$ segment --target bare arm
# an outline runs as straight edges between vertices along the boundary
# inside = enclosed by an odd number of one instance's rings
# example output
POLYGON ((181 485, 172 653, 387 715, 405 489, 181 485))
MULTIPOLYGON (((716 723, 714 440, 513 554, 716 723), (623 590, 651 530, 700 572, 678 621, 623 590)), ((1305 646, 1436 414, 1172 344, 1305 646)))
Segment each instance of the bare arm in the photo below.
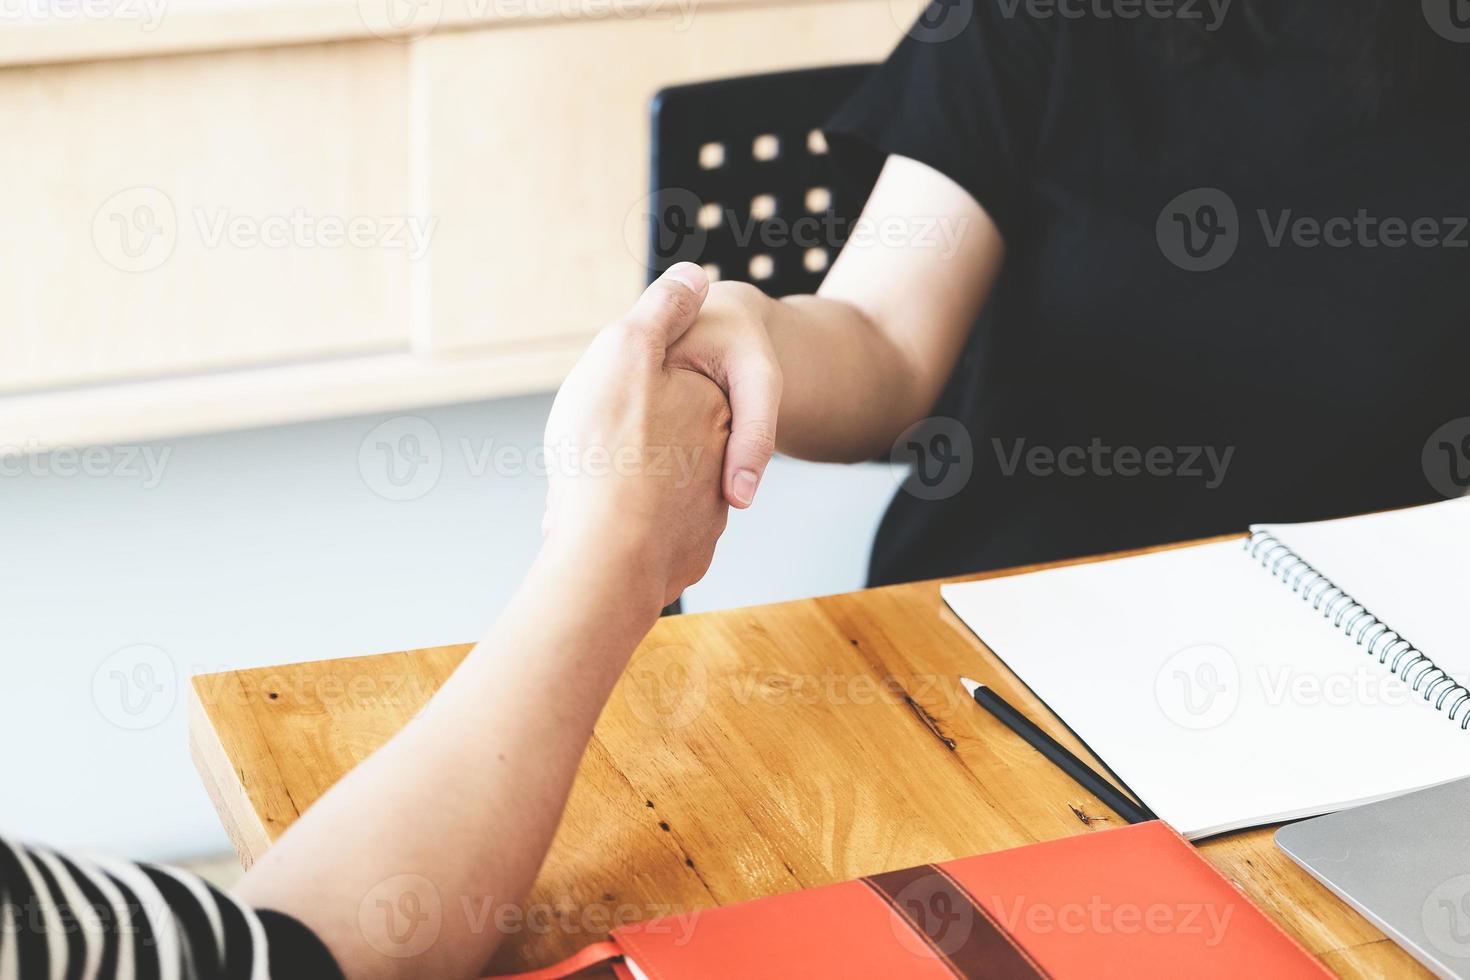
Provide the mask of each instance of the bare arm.
POLYGON ((725 397, 707 378, 665 366, 665 347, 692 323, 707 288, 701 270, 686 263, 652 286, 629 317, 600 334, 559 395, 548 424, 547 444, 553 451, 547 542, 523 585, 499 620, 418 718, 311 807, 242 881, 238 893, 249 904, 293 914, 321 936, 350 978, 478 977, 497 945, 497 910, 525 899, 556 829, 576 769, 599 713, 628 658, 663 606, 706 571, 727 512, 717 486, 729 418, 725 397))
POLYGON ((761 475, 773 449, 816 461, 857 461, 887 452, 898 433, 930 411, 1000 270, 1004 249, 996 224, 963 188, 925 164, 895 156, 888 159, 849 244, 842 250, 817 295, 770 300, 751 285, 715 283, 698 324, 671 350, 671 357, 706 374, 729 393, 735 421, 724 474, 726 497, 737 506, 747 506, 755 490, 740 474, 761 475))

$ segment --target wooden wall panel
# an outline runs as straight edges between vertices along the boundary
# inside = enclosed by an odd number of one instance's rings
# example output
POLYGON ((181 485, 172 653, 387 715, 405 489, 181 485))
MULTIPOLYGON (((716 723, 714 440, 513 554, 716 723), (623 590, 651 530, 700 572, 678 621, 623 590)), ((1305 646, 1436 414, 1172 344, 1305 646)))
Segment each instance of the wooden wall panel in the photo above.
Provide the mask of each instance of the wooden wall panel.
POLYGON ((12 68, 0 71, 0 185, 5 196, 5 234, 0 236, 0 391, 66 386, 407 347, 410 272, 421 258, 409 241, 407 48, 376 41, 184 56, 12 68), (401 247, 393 236, 402 221, 401 247))

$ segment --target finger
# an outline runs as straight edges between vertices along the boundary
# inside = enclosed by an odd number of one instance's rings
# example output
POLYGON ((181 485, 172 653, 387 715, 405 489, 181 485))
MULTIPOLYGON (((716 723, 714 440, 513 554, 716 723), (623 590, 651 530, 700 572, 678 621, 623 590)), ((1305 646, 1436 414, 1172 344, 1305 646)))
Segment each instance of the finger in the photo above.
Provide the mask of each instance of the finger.
POLYGON ((709 278, 700 266, 688 261, 673 265, 646 289, 625 320, 627 326, 644 337, 662 353, 685 333, 695 322, 708 292, 709 278))
POLYGON ((723 484, 726 498, 732 506, 743 509, 750 506, 775 448, 776 425, 781 397, 782 381, 779 371, 763 356, 744 363, 731 363, 726 372, 732 419, 732 431, 726 447, 723 484))

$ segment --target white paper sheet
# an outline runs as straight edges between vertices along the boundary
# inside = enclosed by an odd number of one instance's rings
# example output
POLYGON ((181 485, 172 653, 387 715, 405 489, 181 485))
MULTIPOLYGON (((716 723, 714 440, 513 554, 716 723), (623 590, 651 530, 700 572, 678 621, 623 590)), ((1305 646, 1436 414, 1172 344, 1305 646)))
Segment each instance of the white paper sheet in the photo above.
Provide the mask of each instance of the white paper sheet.
MULTIPOLYGON (((944 599, 977 635, 1164 819, 1189 838, 1329 811, 1470 775, 1470 734, 1430 706, 1247 555, 1241 543, 1229 542, 942 588, 944 599)), ((1444 517, 1358 519, 1332 528, 1278 528, 1279 536, 1347 588, 1364 587, 1359 599, 1386 619, 1402 612, 1423 635, 1421 642, 1456 652, 1455 616, 1470 593, 1459 552, 1470 547, 1470 511, 1460 503, 1426 510, 1444 517), (1400 580, 1381 569, 1396 564, 1400 580)))

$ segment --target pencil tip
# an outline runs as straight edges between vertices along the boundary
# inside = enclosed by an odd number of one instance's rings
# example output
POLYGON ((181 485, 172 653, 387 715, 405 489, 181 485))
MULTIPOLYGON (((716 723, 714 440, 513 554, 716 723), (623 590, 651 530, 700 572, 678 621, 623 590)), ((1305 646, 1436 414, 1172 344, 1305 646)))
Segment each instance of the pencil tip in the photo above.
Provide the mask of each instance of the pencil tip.
POLYGON ((961 676, 960 682, 970 696, 974 695, 976 690, 985 685, 966 677, 961 676))

